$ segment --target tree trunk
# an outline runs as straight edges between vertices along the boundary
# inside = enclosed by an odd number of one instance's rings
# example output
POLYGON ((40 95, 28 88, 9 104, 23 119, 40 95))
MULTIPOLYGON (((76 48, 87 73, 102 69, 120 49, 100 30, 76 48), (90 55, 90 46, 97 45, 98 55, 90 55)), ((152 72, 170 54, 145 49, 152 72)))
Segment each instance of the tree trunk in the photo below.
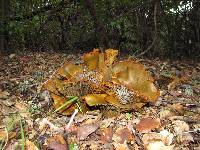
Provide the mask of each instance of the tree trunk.
POLYGON ((103 49, 108 48, 108 38, 104 27, 101 21, 97 15, 95 8, 95 6, 93 0, 85 0, 85 5, 88 10, 89 10, 90 14, 92 17, 94 22, 95 32, 96 35, 95 35, 98 42, 99 47, 103 49))
POLYGON ((1 0, 0 7, 1 5, 1 18, 0 25, 2 28, 0 30, 0 54, 2 54, 9 53, 8 48, 8 31, 7 27, 8 25, 9 9, 9 0, 1 0))

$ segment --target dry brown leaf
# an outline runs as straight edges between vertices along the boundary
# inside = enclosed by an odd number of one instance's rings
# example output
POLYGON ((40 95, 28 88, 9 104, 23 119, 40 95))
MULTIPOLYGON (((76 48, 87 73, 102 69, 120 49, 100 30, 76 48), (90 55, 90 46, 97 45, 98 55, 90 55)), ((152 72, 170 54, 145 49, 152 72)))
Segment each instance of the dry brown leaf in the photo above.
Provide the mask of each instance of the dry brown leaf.
POLYGON ((114 143, 115 149, 118 150, 130 150, 127 144, 128 143, 119 144, 121 143, 114 143))
POLYGON ((157 141, 161 141, 166 145, 171 145, 173 138, 173 134, 170 133, 166 130, 164 130, 159 133, 153 132, 147 133, 143 135, 142 140, 144 144, 147 144, 151 142, 157 141))
POLYGON ((135 140, 135 138, 133 134, 126 128, 118 128, 116 131, 116 132, 113 137, 113 140, 118 143, 122 144, 126 141, 127 142, 134 142, 135 140))
POLYGON ((147 118, 142 118, 138 124, 137 123, 136 128, 139 132, 144 133, 150 132, 150 131, 160 127, 160 120, 158 119, 154 119, 149 117, 147 118))
POLYGON ((111 125, 110 124, 115 122, 116 116, 111 118, 110 117, 101 121, 100 124, 100 128, 107 128, 111 125))
POLYGON ((4 99, 9 98, 7 97, 11 94, 10 93, 6 91, 2 91, 2 93, 0 90, 0 99, 4 99))
POLYGON ((191 133, 181 133, 183 134, 179 134, 177 137, 177 139, 178 143, 182 143, 187 145, 188 144, 191 142, 194 142, 194 139, 191 133))
POLYGON ((83 140, 87 138, 90 134, 96 131, 99 127, 99 125, 97 124, 87 124, 83 125, 77 128, 77 135, 78 139, 83 140))
POLYGON ((0 131, 0 140, 5 139, 6 139, 7 135, 7 132, 5 131, 0 131))
POLYGON ((28 140, 26 140, 25 149, 28 150, 39 150, 35 145, 34 143, 28 140))
POLYGON ((179 114, 183 114, 185 110, 184 106, 180 103, 177 103, 173 104, 170 106, 172 109, 173 110, 176 112, 181 113, 179 114))
POLYGON ((163 142, 159 141, 155 141, 155 142, 150 143, 145 146, 146 150, 173 150, 174 146, 174 145, 169 146, 165 146, 163 142))
MULTIPOLYGON (((7 146, 6 150, 16 150, 21 149, 22 145, 21 147, 21 142, 13 142, 12 144, 12 142, 7 146)), ((26 140, 25 145, 25 150, 39 150, 32 141, 26 140)))
POLYGON ((163 118, 161 119, 166 118, 176 115, 173 113, 173 112, 167 109, 163 109, 161 110, 160 110, 159 114, 160 118, 163 118))
POLYGON ((173 79, 172 82, 169 83, 168 86, 167 86, 169 91, 173 90, 180 84, 188 80, 188 77, 187 76, 179 77, 181 78, 174 76, 176 77, 171 78, 173 79))
POLYGON ((184 132, 188 132, 189 130, 189 126, 186 122, 179 120, 174 120, 176 121, 172 121, 173 127, 174 130, 176 134, 182 134, 184 132))
POLYGON ((64 136, 59 135, 55 135, 47 139, 47 147, 48 149, 59 150, 68 150, 67 144, 63 137, 64 136))
POLYGON ((164 130, 159 133, 157 133, 153 132, 144 134, 142 138, 142 143, 143 141, 144 147, 148 150, 171 150, 174 146, 175 145, 171 145, 173 139, 173 135, 166 130, 164 130))
POLYGON ((101 138, 102 143, 109 143, 112 141, 113 131, 113 130, 110 126, 109 128, 105 128, 100 131, 101 135, 100 140, 101 138))

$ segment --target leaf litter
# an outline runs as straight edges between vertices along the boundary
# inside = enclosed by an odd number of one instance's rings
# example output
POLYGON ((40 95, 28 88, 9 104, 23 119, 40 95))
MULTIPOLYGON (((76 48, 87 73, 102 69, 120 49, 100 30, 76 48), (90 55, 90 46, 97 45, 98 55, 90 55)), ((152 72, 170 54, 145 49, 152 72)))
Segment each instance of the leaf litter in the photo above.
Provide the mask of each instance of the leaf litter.
MULTIPOLYGON (((22 148, 22 140, 25 141, 25 149, 48 149, 46 148, 57 149, 125 149, 129 150, 136 149, 158 150, 183 149, 199 149, 200 142, 200 106, 199 102, 200 94, 200 63, 190 60, 180 61, 137 59, 136 62, 144 65, 154 79, 153 84, 161 93, 158 99, 155 103, 147 102, 136 105, 142 99, 138 99, 133 103, 139 109, 132 109, 122 108, 123 104, 128 102, 123 100, 120 104, 112 97, 109 105, 102 103, 101 99, 94 97, 97 101, 94 106, 87 106, 86 113, 81 113, 81 108, 85 108, 81 99, 73 102, 73 108, 67 116, 62 113, 51 113, 57 109, 54 108, 55 98, 53 102, 51 92, 60 96, 66 96, 66 89, 62 89, 62 84, 65 83, 65 88, 74 84, 63 80, 68 75, 65 70, 59 70, 63 66, 63 62, 74 62, 74 64, 79 64, 83 62, 81 56, 69 55, 58 53, 46 53, 42 52, 37 54, 29 52, 23 55, 13 54, 9 56, 3 56, 0 65, 0 121, 0 149, 7 149, 22 148), (54 80, 56 84, 51 84, 49 91, 44 91, 40 90, 44 83, 54 78, 56 70, 60 71, 61 78, 54 80), (20 122, 19 113, 21 117, 24 139, 21 138, 22 134, 20 131, 20 122), (71 116, 76 108, 80 113, 71 116), (99 102, 104 105, 96 105, 99 102)), ((96 52, 85 54, 84 58, 90 70, 99 68, 103 74, 104 83, 101 87, 111 86, 108 81, 113 77, 109 76, 111 67, 109 67, 115 59, 116 53, 106 53, 105 58, 109 56, 110 59, 103 59, 102 55, 96 51, 96 52), (101 64, 107 64, 107 70, 101 70, 101 64), (94 65, 91 61, 95 61, 94 65)), ((118 63, 117 67, 114 67, 114 77, 119 80, 122 84, 135 82, 121 67, 122 63, 118 63), (115 72, 117 69, 122 69, 120 73, 115 72)), ((97 93, 112 95, 113 91, 106 92, 100 88, 93 86, 98 90, 92 93, 87 94, 99 94, 97 93)), ((145 86, 136 86, 133 90, 140 91, 139 96, 145 99, 146 95, 142 93, 140 88, 145 86)), ((91 104, 89 95, 86 96, 86 103, 91 104)), ((79 96, 76 91, 67 96, 79 96)), ((132 61, 128 57, 122 59, 132 61)), ((135 73, 131 67, 129 72, 135 73)), ((80 81, 75 81, 76 85, 80 84, 80 81)), ((128 61, 125 64, 128 69, 128 61)), ((101 75, 98 74, 99 78, 101 80, 101 75)), ((118 83, 114 79, 112 82, 118 83)), ((100 98, 105 98, 103 94, 100 98)), ((85 91, 81 91, 84 95, 85 91)))

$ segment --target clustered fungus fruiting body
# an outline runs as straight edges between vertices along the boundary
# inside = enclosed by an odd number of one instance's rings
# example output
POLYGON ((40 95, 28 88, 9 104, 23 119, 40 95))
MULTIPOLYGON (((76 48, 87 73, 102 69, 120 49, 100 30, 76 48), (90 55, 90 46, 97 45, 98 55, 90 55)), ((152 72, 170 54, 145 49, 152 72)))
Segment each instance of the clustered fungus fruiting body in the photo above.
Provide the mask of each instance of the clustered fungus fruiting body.
POLYGON ((126 104, 133 101, 134 97, 134 92, 129 90, 128 88, 122 85, 116 85, 118 86, 114 86, 113 89, 115 94, 122 104, 126 104))
POLYGON ((86 72, 86 71, 82 73, 77 75, 76 78, 79 80, 86 80, 93 83, 94 84, 99 84, 100 82, 98 78, 97 79, 98 76, 96 71, 90 71, 86 72))
MULTIPOLYGON (((44 84, 43 88, 50 91, 53 95, 52 97, 57 103, 61 105, 61 100, 64 104, 64 99, 70 96, 74 93, 73 97, 74 96, 78 96, 82 103, 85 103, 91 106, 98 105, 104 105, 106 104, 124 108, 135 108, 135 106, 139 106, 138 104, 150 102, 155 102, 159 96, 159 90, 155 87, 153 79, 143 65, 134 61, 123 61, 117 62, 116 57, 118 53, 118 50, 111 49, 107 49, 104 53, 100 53, 99 49, 95 49, 91 52, 83 55, 83 64, 66 63, 59 69, 54 77, 44 84)), ((67 115, 69 110, 73 110, 75 104, 72 104, 65 110, 67 115)), ((58 107, 58 105, 55 106, 58 107)))

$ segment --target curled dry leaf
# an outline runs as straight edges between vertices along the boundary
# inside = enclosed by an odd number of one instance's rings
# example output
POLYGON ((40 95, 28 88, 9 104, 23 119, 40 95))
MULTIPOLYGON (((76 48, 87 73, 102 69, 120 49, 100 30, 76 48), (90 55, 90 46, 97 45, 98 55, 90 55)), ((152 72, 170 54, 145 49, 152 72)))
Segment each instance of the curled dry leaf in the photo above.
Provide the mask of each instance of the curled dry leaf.
MULTIPOLYGON (((43 90, 49 90, 54 101, 54 107, 57 107, 57 104, 62 103, 63 99, 65 99, 69 96, 75 96, 79 97, 82 102, 86 103, 90 106, 99 105, 112 105, 116 107, 124 109, 128 109, 141 108, 145 103, 150 102, 155 102, 161 93, 157 90, 153 82, 154 81, 149 72, 145 68, 142 64, 137 63, 133 61, 125 61, 117 62, 116 57, 118 53, 118 50, 110 49, 104 50, 106 51, 101 53, 99 49, 95 49, 91 52, 83 55, 83 63, 78 65, 74 63, 66 63, 56 72, 54 76, 46 82, 43 86, 43 90)), ((75 109, 74 104, 66 109, 65 114, 69 114, 73 112, 70 109, 75 109)))
POLYGON ((158 119, 154 119, 149 117, 147 118, 142 118, 138 124, 136 125, 136 129, 141 133, 145 133, 150 132, 150 131, 160 127, 160 120, 158 119))
POLYGON ((77 136, 80 140, 84 140, 85 139, 92 133, 96 131, 99 127, 99 125, 97 124, 87 124, 83 125, 77 128, 77 136))

